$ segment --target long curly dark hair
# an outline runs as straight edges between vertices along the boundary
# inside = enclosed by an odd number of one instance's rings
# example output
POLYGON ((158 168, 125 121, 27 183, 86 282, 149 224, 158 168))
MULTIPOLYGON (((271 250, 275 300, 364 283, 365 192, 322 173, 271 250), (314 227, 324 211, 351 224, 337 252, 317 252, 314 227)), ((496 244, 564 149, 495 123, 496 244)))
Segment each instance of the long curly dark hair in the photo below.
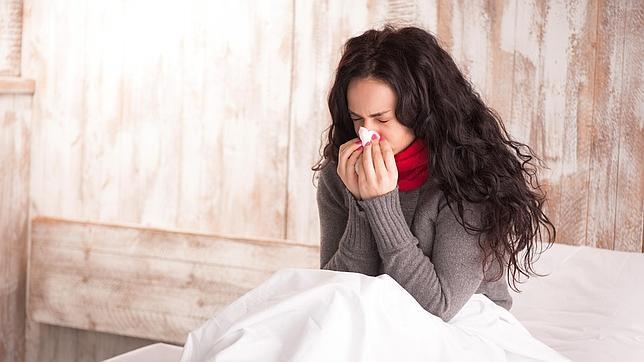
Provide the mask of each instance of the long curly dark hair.
POLYGON ((441 48, 434 36, 425 30, 415 27, 398 28, 386 24, 382 30, 369 30, 345 43, 328 100, 332 123, 328 129, 328 143, 323 147, 322 158, 312 167, 312 171, 320 171, 332 161, 337 163, 339 146, 356 136, 347 106, 347 88, 350 80, 370 77, 383 81, 391 87, 397 96, 396 118, 427 143, 431 179, 444 194, 451 211, 469 234, 479 234, 479 244, 485 253, 482 265, 485 276, 493 261, 497 263, 499 272, 493 276, 493 280, 500 279, 506 266, 509 285, 517 292, 516 282, 520 282, 520 276, 538 275, 533 268, 537 240, 542 244, 542 227, 548 232, 548 249, 556 237, 556 229, 542 210, 546 197, 538 181, 534 159, 544 168, 543 161, 537 157, 530 147, 511 139, 499 115, 492 109, 486 106, 479 95, 465 78, 449 54, 441 48), (463 201, 483 205, 480 227, 463 221, 463 201), (457 214, 451 206, 456 205, 457 214))

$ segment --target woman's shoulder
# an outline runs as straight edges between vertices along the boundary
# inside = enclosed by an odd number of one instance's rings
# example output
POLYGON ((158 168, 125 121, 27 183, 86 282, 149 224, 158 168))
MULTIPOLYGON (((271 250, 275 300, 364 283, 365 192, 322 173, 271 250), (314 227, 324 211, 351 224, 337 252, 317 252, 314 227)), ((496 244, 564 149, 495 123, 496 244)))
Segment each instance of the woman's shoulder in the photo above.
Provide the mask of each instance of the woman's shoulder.
POLYGON ((340 181, 339 177, 337 173, 337 163, 331 160, 322 167, 319 171, 319 177, 320 181, 326 184, 334 184, 340 181))
POLYGON ((337 163, 333 161, 329 161, 323 168, 319 170, 318 189, 318 194, 321 192, 329 193, 333 195, 337 198, 341 200, 343 199, 344 185, 342 181, 337 173, 337 163))

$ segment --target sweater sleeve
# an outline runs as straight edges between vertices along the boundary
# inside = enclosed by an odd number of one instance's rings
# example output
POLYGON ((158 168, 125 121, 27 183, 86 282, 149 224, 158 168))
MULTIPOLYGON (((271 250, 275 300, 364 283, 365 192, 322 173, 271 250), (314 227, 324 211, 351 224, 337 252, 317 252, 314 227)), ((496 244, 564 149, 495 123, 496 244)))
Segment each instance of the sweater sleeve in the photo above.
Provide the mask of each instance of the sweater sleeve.
MULTIPOLYGON (((463 306, 476 291, 484 277, 481 263, 483 254, 478 244, 478 236, 469 234, 458 222, 447 205, 440 210, 435 221, 435 236, 431 260, 418 246, 419 242, 406 223, 401 209, 397 186, 392 192, 359 203, 365 210, 381 256, 385 274, 389 274, 395 280, 415 298, 424 309, 446 321, 450 320, 463 306)), ((471 220, 465 215, 466 220, 472 225, 471 220)))
POLYGON ((365 212, 359 209, 356 200, 345 186, 333 188, 328 178, 323 175, 320 180, 317 192, 317 198, 320 226, 320 263, 321 269, 362 273, 371 276, 377 276, 380 264, 380 258, 365 212))

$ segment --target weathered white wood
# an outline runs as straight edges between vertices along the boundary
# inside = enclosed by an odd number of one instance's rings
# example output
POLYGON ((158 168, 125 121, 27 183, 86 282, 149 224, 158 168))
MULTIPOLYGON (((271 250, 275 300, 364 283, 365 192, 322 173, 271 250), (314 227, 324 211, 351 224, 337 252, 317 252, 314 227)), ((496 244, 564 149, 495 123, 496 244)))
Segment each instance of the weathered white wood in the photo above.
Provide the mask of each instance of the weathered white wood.
MULTIPOLYGON (((217 3, 208 1, 174 2, 139 1, 130 3, 49 1, 34 0, 25 2, 25 13, 23 71, 38 81, 33 114, 38 130, 34 135, 32 193, 33 213, 213 232, 282 238, 285 232, 286 181, 288 126, 288 90, 290 83, 291 1, 217 3)), ((74 330, 59 334, 52 328, 40 328, 31 358, 48 360, 44 351, 78 350, 80 341, 92 342, 91 334, 74 330)), ((102 335, 92 343, 98 356, 122 348, 122 337, 102 335)))
POLYGON ((283 238, 285 233, 288 112, 291 63, 292 1, 214 3, 209 1, 173 2, 140 1, 123 3, 51 1, 26 1, 24 71, 37 80, 34 115, 36 127, 34 149, 33 207, 37 214, 51 214, 72 218, 84 218, 253 236, 283 238))
MULTIPOLYGON (((556 93, 545 93, 547 98, 558 98, 564 100, 563 117, 548 118, 549 128, 561 123, 563 134, 560 152, 561 178, 546 180, 557 185, 559 189, 557 235, 559 243, 591 245, 595 242, 586 235, 588 206, 587 201, 588 180, 591 172, 597 172, 588 166, 591 155, 591 138, 593 107, 597 106, 593 102, 594 88, 596 84, 596 43, 602 41, 597 29, 597 5, 592 1, 565 2, 561 10, 566 12, 567 40, 566 51, 566 81, 563 95, 556 93)), ((557 62, 549 61, 552 68, 562 66, 557 62)), ((562 38, 554 29, 551 38, 562 38)), ((550 134, 546 132, 545 137, 549 138, 550 134)))
POLYGON ((585 200, 588 176, 589 145, 588 134, 591 124, 594 57, 593 44, 596 26, 595 4, 582 1, 567 3, 559 1, 534 2, 518 2, 517 8, 512 113, 510 130, 521 141, 531 146, 546 163, 547 167, 539 175, 548 197, 546 213, 557 228, 559 242, 570 244, 588 244, 585 234, 587 206, 585 200))
POLYGON ((464 67, 468 76, 488 106, 492 107, 499 115, 508 129, 513 123, 511 117, 514 53, 514 36, 516 17, 516 2, 482 1, 480 2, 464 2, 463 14, 464 22, 462 25, 464 34, 462 41, 464 67))
POLYGON ((515 21, 515 37, 512 102, 510 119, 515 121, 510 123, 510 133, 518 141, 530 145, 548 164, 551 170, 546 170, 544 177, 547 182, 548 201, 547 216, 558 226, 558 219, 557 209, 559 197, 556 181, 560 178, 561 122, 557 122, 547 129, 545 97, 545 88, 550 94, 558 92, 559 98, 549 101, 549 112, 558 114, 547 117, 561 119, 562 110, 561 99, 562 89, 565 85, 565 71, 557 70, 551 74, 545 74, 546 56, 550 58, 550 65, 555 61, 564 66, 566 44, 565 39, 547 43, 544 40, 545 29, 551 27, 550 34, 554 31, 566 31, 561 28, 561 18, 550 22, 546 19, 545 2, 517 2, 517 17, 515 21), (544 145, 544 135, 547 131, 552 134, 551 147, 544 145))
POLYGON ((591 156, 589 165, 591 172, 587 189, 588 205, 586 240, 592 245, 602 248, 615 249, 616 210, 619 152, 619 134, 622 121, 621 104, 623 100, 623 75, 626 10, 625 1, 599 1, 598 38, 595 71, 594 108, 590 138, 591 144, 591 156))
POLYGON ((32 224, 28 313, 34 321, 56 325, 178 343, 184 343, 188 332, 196 328, 219 310, 262 282, 278 270, 284 268, 318 268, 319 252, 317 247, 284 243, 273 240, 249 240, 121 226, 77 222, 39 217, 32 224))
POLYGON ((33 94, 35 87, 35 82, 31 79, 26 79, 18 77, 10 77, 0 76, 0 94, 33 94))
POLYGON ((7 76, 20 76, 21 45, 22 17, 22 0, 4 0, 0 2, 0 75, 7 76))
POLYGON ((644 251, 644 226, 643 219, 644 211, 643 207, 644 191, 644 93, 642 78, 644 71, 644 63, 642 59, 644 52, 644 4, 640 1, 629 1, 626 10, 622 73, 622 95, 619 101, 621 105, 621 120, 619 135, 617 197, 616 203, 615 230, 615 249, 627 251, 644 251))
POLYGON ((29 164, 31 96, 24 95, 0 94, 0 361, 22 361, 25 348, 24 332, 25 328, 25 300, 27 257, 29 176, 29 164))

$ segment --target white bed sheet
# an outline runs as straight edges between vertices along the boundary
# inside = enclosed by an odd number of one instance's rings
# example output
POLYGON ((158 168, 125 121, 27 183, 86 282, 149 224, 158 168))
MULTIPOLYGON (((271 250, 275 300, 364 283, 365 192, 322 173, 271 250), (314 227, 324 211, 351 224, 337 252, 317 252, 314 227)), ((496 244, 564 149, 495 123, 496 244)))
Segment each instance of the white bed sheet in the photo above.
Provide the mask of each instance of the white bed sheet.
POLYGON ((517 285, 522 293, 512 293, 514 301, 511 311, 531 333, 535 337, 573 361, 644 361, 644 254, 638 253, 612 251, 603 249, 555 244, 546 251, 535 265, 535 270, 540 273, 550 273, 547 277, 529 279, 526 283, 517 285))
MULTIPOLYGON (((555 244, 536 262, 535 270, 541 273, 550 273, 547 277, 530 279, 519 286, 521 293, 512 293, 514 301, 511 311, 533 336, 574 361, 644 361, 644 254, 612 251, 602 249, 555 244)), ((150 361, 160 361, 160 356, 166 358, 161 361, 180 361, 181 347, 159 343, 111 358, 109 362, 150 361)))
POLYGON ((353 273, 295 268, 280 270, 263 283, 227 307, 190 334, 184 347, 181 362, 224 361, 344 361, 387 362, 391 361, 518 362, 539 362, 570 361, 532 336, 511 313, 481 294, 474 294, 447 324, 440 318, 427 312, 409 293, 387 274, 374 277, 353 273))

